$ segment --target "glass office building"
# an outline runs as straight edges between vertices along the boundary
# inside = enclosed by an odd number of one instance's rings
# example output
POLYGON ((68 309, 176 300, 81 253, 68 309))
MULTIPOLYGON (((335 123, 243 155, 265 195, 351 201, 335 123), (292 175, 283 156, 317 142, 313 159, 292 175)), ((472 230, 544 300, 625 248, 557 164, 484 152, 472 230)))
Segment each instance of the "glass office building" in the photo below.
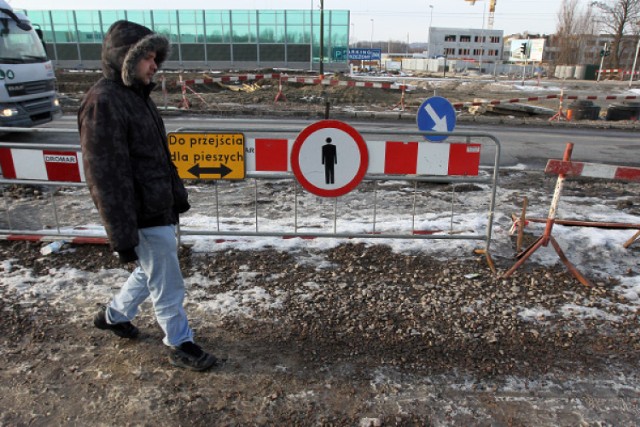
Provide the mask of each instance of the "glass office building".
MULTIPOLYGON (((104 35, 113 22, 123 19, 142 24, 169 38, 172 43, 172 54, 165 65, 167 69, 184 68, 246 68, 265 67, 318 68, 320 57, 320 32, 321 12, 317 10, 32 10, 25 10, 31 21, 43 30, 48 55, 57 66, 75 68, 100 68, 101 46, 104 35)), ((349 10, 324 10, 323 60, 326 69, 346 69, 347 65, 344 53, 348 46, 350 22, 349 10)))

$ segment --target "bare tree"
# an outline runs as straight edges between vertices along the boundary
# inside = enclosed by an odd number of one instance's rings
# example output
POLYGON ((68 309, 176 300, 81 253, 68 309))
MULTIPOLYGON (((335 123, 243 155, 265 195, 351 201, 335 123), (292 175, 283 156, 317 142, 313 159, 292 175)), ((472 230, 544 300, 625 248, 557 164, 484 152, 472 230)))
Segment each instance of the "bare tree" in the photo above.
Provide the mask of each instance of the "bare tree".
POLYGON ((598 21, 602 31, 612 36, 613 38, 611 49, 612 55, 612 64, 613 68, 618 68, 620 64, 620 60, 624 53, 624 46, 622 43, 623 36, 627 34, 632 34, 638 31, 640 16, 640 0, 610 0, 608 1, 598 1, 593 3, 600 11, 600 15, 598 21))
POLYGON ((556 39, 556 44, 558 48, 558 54, 556 58, 556 64, 577 64, 584 61, 585 44, 585 38, 580 36, 587 34, 593 34, 595 30, 592 7, 582 8, 579 7, 579 0, 563 0, 557 15, 556 39))

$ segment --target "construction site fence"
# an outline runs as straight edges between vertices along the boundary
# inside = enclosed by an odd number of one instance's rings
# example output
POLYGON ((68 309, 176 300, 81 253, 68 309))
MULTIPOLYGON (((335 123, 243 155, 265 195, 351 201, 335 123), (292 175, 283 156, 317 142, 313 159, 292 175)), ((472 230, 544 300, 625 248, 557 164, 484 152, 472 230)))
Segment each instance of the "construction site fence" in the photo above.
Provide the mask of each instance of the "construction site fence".
MULTIPOLYGON (((219 180, 187 182, 188 186, 197 185, 197 191, 190 191, 191 212, 185 215, 196 214, 208 216, 216 226, 206 228, 178 225, 178 239, 190 236, 245 237, 402 239, 437 239, 484 241, 484 250, 488 258, 492 234, 498 179, 500 152, 500 142, 495 136, 485 133, 459 132, 445 133, 410 131, 358 130, 368 143, 367 136, 383 137, 393 141, 405 140, 423 143, 425 135, 446 135, 452 142, 481 144, 484 160, 477 176, 439 176, 367 174, 358 188, 343 196, 332 198, 321 198, 304 191, 292 173, 268 173, 247 171, 245 179, 240 181, 219 180), (450 185, 450 203, 446 213, 439 209, 438 214, 448 216, 449 230, 416 228, 420 216, 428 215, 423 204, 431 189, 418 188, 421 183, 450 185), (380 222, 381 212, 390 210, 381 203, 385 190, 379 182, 405 181, 413 186, 411 191, 402 189, 409 201, 391 207, 393 217, 410 216, 412 225, 407 229, 394 229, 380 222), (268 207, 274 197, 272 190, 274 182, 293 202, 289 208, 291 223, 281 229, 273 229, 271 219, 263 213, 282 212, 282 206, 268 207), (484 194, 483 212, 477 212, 477 206, 464 207, 464 197, 456 193, 456 185, 477 184, 484 194), (354 201, 363 204, 368 208, 357 221, 368 224, 366 230, 350 227, 349 222, 352 218, 341 218, 341 204, 354 201), (484 226, 477 230, 457 230, 455 223, 456 216, 465 214, 484 217, 484 226), (322 216, 304 216, 303 207, 317 202, 326 208, 322 216), (229 215, 239 215, 239 210, 246 210, 242 222, 244 227, 229 224, 229 215), (198 196, 215 200, 213 207, 204 208, 198 196), (366 190, 359 189, 365 182, 370 182, 366 190)), ((85 205, 81 220, 70 223, 65 219, 77 203, 73 202, 62 203, 59 190, 85 188, 81 193, 75 192, 71 197, 89 197, 86 183, 27 179, 7 179, 3 176, 0 180, 4 201, 5 221, 0 216, 0 234, 4 239, 49 240, 63 239, 73 242, 107 243, 104 228, 90 226, 86 224, 100 224, 100 218, 92 205, 85 205), (22 186, 39 186, 46 189, 39 203, 20 208, 21 201, 10 197, 8 189, 22 186), (32 217, 36 208, 50 211, 37 213, 46 223, 33 225, 32 217), (24 223, 32 223, 31 227, 24 227, 24 223)), ((48 150, 80 152, 79 142, 62 145, 51 142, 57 133, 78 133, 73 129, 32 129, 0 128, 0 132, 26 132, 36 134, 46 140, 40 143, 0 142, 0 149, 48 150)), ((279 127, 241 130, 246 135, 260 135, 295 136, 302 129, 279 127)), ((212 133, 238 131, 223 127, 178 129, 174 132, 192 132, 212 133)))

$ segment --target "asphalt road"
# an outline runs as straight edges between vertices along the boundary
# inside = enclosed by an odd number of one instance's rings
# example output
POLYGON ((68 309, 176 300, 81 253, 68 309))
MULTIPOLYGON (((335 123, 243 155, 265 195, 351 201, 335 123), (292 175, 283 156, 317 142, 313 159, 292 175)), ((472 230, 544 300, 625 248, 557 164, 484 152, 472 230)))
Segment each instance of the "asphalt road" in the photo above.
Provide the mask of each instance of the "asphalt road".
MULTIPOLYGON (((456 126, 456 131, 465 134, 490 134, 499 140, 501 148, 500 166, 514 166, 520 164, 534 168, 542 168, 549 158, 561 158, 567 142, 574 142, 573 160, 578 161, 635 166, 640 158, 640 137, 637 130, 626 130, 616 129, 510 125, 484 125, 463 123, 456 126)), ((272 136, 285 137, 293 140, 303 128, 312 123, 312 119, 207 118, 202 116, 165 117, 166 128, 169 132, 181 129, 243 132, 247 138, 272 136)), ((36 133, 12 133, 0 135, 0 142, 9 143, 32 143, 77 144, 78 140, 76 120, 75 116, 69 115, 38 129, 36 133), (57 129, 56 133, 40 132, 42 128, 57 129), (67 128, 69 132, 57 133, 67 128)), ((413 121, 347 121, 360 132, 366 140, 389 140, 410 141, 420 137, 413 121)), ((482 164, 492 163, 494 156, 491 148, 483 151, 482 164)), ((462 137, 451 136, 448 141, 465 140, 464 134, 462 137)))

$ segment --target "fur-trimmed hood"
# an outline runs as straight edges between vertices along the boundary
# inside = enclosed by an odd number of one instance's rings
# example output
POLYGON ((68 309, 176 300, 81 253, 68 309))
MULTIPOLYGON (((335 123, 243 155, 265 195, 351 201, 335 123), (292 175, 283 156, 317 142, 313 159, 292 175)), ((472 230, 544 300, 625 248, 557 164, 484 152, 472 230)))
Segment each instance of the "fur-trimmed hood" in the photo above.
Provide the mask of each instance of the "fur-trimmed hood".
POLYGON ((133 22, 121 20, 112 24, 105 36, 102 48, 102 66, 104 76, 111 80, 121 81, 126 86, 133 86, 135 82, 135 70, 138 63, 147 53, 152 51, 156 53, 156 62, 159 69, 170 53, 170 44, 167 38, 153 32, 148 28, 133 22))

